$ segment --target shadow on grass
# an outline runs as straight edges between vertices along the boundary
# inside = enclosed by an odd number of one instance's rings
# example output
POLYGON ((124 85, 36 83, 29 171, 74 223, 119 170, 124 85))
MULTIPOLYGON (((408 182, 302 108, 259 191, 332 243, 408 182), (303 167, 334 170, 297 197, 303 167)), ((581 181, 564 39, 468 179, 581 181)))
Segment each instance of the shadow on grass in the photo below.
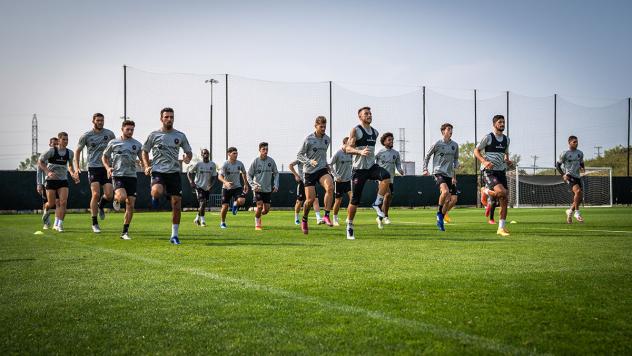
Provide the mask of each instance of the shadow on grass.
POLYGON ((241 246, 267 246, 298 247, 320 247, 324 245, 317 244, 295 243, 272 243, 258 242, 250 240, 241 240, 244 242, 223 242, 215 239, 216 243, 207 243, 206 246, 213 247, 241 246))
POLYGON ((20 259, 4 259, 0 260, 0 263, 4 263, 19 262, 35 261, 37 259, 33 258, 22 258, 20 259))

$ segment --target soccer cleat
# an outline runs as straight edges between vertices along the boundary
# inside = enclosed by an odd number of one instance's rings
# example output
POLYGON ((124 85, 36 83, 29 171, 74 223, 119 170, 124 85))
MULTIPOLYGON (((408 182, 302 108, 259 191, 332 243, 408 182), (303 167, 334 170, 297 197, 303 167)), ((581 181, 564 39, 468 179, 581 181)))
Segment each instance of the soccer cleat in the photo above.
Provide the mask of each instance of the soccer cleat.
POLYGON ((300 225, 300 220, 301 219, 297 218, 295 220, 295 225, 300 225))
POLYGON ((98 213, 100 220, 104 220, 105 218, 105 212, 103 207, 99 207, 98 209, 98 213))
POLYGON ((383 223, 382 219, 379 218, 381 217, 376 217, 376 221, 378 229, 383 229, 383 223))
POLYGON ((571 224, 573 220, 572 219, 573 211, 571 209, 567 209, 566 212, 566 222, 569 224, 571 224))
POLYGON ((95 233, 101 233, 101 231, 99 225, 92 225, 92 231, 95 233))
POLYGON ((444 223, 451 223, 451 220, 448 214, 445 214, 444 217, 444 223))
POLYGON ((126 240, 131 240, 131 238, 127 232, 124 232, 120 237, 121 239, 126 240))
POLYGON ((44 224, 42 228, 44 230, 48 230, 50 228, 50 224, 44 224))
POLYGON ((510 235, 509 231, 505 228, 498 228, 497 232, 497 236, 498 235, 505 237, 510 236, 510 235))
POLYGON ((206 227, 207 226, 205 222, 206 221, 201 220, 203 221, 200 221, 199 225, 202 227, 206 227))
POLYGON ((493 225, 497 224, 496 223, 495 220, 491 219, 489 221, 488 219, 488 224, 493 225))
POLYGON ((308 222, 306 221, 301 221, 301 229, 303 233, 307 235, 309 231, 308 224, 308 222))
POLYGON ((340 226, 340 225, 339 221, 337 217, 338 216, 334 217, 333 226, 340 226))
POLYGON ((380 206, 381 205, 372 205, 373 208, 376 212, 378 217, 383 218, 385 217, 385 215, 382 210, 380 206))
POLYGON ((63 228, 63 226, 62 225, 58 225, 55 230, 58 232, 60 232, 60 233, 64 231, 63 228))
POLYGON ((322 220, 324 224, 325 224, 330 227, 333 226, 333 222, 332 224, 331 220, 329 216, 324 216, 322 220))
POLYGON ((258 231, 262 231, 263 229, 261 225, 255 225, 255 230, 258 231))
POLYGON ((222 229, 226 229, 227 227, 226 223, 225 222, 221 222, 220 224, 220 228, 222 229))
POLYGON ((383 223, 386 225, 390 225, 391 223, 391 221, 388 216, 385 216, 383 220, 383 223))
POLYGON ((178 237, 176 236, 172 236, 170 239, 170 243, 176 245, 177 245, 181 244, 178 237))
POLYGON ((574 215, 577 222, 582 223, 584 222, 584 220, 580 213, 576 211, 574 215))
POLYGON ((347 241, 348 240, 355 240, 353 225, 347 225, 346 234, 347 241))
POLYGON ((193 224, 200 225, 200 220, 199 215, 196 215, 196 216, 193 221, 195 223, 193 224))
POLYGON ((49 223, 50 223, 50 213, 49 209, 45 209, 42 216, 42 221, 44 224, 49 223))
POLYGON ((324 223, 324 222, 322 218, 317 218, 317 225, 325 224, 324 223))
POLYGON ((119 210, 120 212, 121 206, 121 205, 119 201, 115 200, 113 200, 112 206, 113 204, 113 209, 118 212, 119 210))
POLYGON ((440 212, 437 212, 436 215, 437 222, 436 224, 439 230, 441 231, 445 231, 443 216, 444 215, 440 212))
POLYGON ((480 190, 481 196, 481 203, 483 206, 487 206, 488 204, 488 197, 486 192, 486 188, 484 187, 483 186, 480 190))
POLYGON ((238 206, 235 204, 233 204, 232 208, 231 206, 231 211, 233 215, 237 215, 238 210, 238 206))

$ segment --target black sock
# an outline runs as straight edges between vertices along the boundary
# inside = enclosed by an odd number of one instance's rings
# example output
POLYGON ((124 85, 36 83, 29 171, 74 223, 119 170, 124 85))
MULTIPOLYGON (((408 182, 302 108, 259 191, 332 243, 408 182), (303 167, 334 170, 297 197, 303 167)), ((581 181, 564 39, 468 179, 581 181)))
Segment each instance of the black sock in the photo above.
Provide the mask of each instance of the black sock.
POLYGON ((129 224, 124 224, 123 227, 123 233, 127 233, 129 229, 129 224))
POLYGON ((98 225, 98 221, 96 216, 92 216, 92 225, 98 225))
POLYGON ((308 217, 304 215, 302 218, 303 223, 304 222, 307 222, 308 221, 308 217))
POLYGON ((325 217, 329 217, 330 211, 328 210, 324 210, 324 215, 325 217))
POLYGON ((439 205, 438 208, 438 212, 441 213, 442 213, 443 205, 439 205))
POLYGON ((494 216, 496 205, 492 204, 491 206, 489 218, 490 220, 494 220, 494 216))

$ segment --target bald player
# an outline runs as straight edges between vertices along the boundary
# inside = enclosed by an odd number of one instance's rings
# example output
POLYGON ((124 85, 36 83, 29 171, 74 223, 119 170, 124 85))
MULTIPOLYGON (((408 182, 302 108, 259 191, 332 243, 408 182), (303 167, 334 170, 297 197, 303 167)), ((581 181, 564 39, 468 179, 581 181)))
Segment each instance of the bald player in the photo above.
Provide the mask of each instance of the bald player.
POLYGON ((198 208, 198 212, 194 220, 194 224, 204 227, 206 226, 205 215, 206 206, 210 196, 212 186, 213 186, 217 177, 217 168, 215 163, 210 160, 210 153, 208 149, 201 149, 202 160, 197 162, 195 165, 190 166, 187 176, 191 187, 195 190, 199 206, 198 208))

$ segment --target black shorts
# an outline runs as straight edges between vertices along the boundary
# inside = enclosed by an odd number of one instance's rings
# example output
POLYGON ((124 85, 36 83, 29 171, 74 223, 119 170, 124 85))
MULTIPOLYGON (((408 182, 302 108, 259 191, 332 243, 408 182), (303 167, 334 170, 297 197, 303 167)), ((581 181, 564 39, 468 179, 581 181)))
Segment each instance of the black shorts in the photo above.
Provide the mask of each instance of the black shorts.
POLYGON ((255 203, 261 201, 265 204, 270 204, 271 202, 271 192, 254 192, 253 196, 253 200, 255 203))
POLYGON ((450 189, 450 194, 453 195, 459 195, 461 192, 457 187, 456 185, 452 185, 452 187, 450 189))
POLYGON ((304 176, 305 176, 304 183, 305 187, 314 186, 320 181, 320 178, 324 176, 329 174, 329 169, 327 168, 323 168, 313 173, 305 173, 304 176))
POLYGON ((301 201, 301 202, 305 201, 306 198, 305 193, 305 187, 303 181, 299 181, 301 182, 298 182, 297 187, 296 197, 297 201, 301 201))
POLYGON ((372 180, 381 181, 386 179, 390 179, 390 175, 388 171, 376 164, 374 164, 371 168, 367 169, 361 169, 353 171, 351 189, 352 187, 352 198, 350 203, 354 205, 359 205, 363 189, 365 184, 367 180, 372 180))
POLYGON ((351 191, 351 181, 348 181, 344 182, 335 182, 335 198, 340 198, 342 197, 347 193, 351 191))
POLYGON ((222 204, 230 204, 231 199, 237 200, 237 199, 245 197, 245 195, 243 191, 243 187, 237 187, 239 188, 228 189, 222 188, 222 204))
POLYGON ((394 192, 394 184, 392 183, 390 183, 389 186, 390 193, 393 194, 394 192))
POLYGON ((195 190, 198 202, 207 202, 210 196, 210 190, 205 190, 201 188, 197 187, 196 186, 195 190))
POLYGON ((160 184, 165 188, 167 195, 174 196, 182 196, 182 190, 181 177, 179 172, 170 173, 152 172, 151 185, 160 184))
POLYGON ((62 188, 68 188, 69 186, 68 181, 66 180, 47 180, 45 184, 46 191, 47 190, 56 190, 62 188))
POLYGON ((452 183, 452 178, 441 174, 435 174, 434 177, 435 177, 435 181, 437 186, 440 187, 440 185, 444 183, 447 185, 448 189, 452 195, 452 191, 455 189, 453 184, 452 183))
POLYGON ((483 177, 485 184, 487 188, 493 190, 496 185, 501 184, 503 185, 505 189, 508 189, 507 177, 505 171, 483 170, 483 177))
POLYGON ((127 196, 136 197, 137 193, 137 177, 113 177, 112 182, 114 186, 115 191, 119 189, 125 189, 127 196))
POLYGON ((571 188, 575 185, 578 185, 581 190, 583 188, 581 178, 577 178, 570 175, 567 175, 567 183, 571 188))
POLYGON ((103 167, 89 167, 88 170, 88 178, 90 183, 99 183, 100 185, 111 184, 113 183, 107 178, 107 170, 103 167))

